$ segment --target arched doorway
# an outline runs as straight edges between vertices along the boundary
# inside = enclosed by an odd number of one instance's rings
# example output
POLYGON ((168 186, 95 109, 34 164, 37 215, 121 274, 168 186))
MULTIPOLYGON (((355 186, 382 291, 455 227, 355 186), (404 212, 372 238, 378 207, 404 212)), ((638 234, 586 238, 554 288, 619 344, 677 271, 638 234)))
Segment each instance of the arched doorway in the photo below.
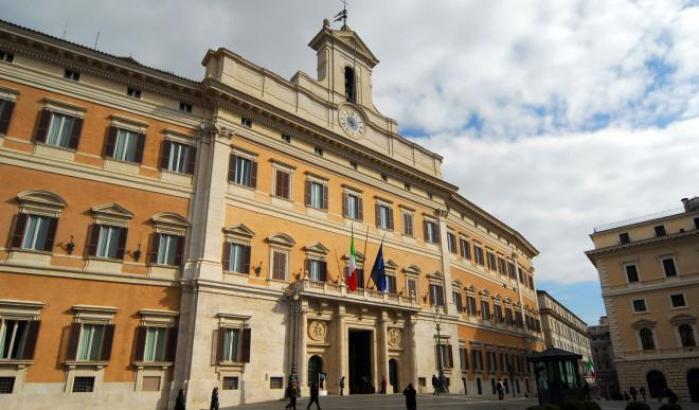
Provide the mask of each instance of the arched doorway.
POLYGON ((687 376, 687 382, 691 400, 693 402, 699 402, 699 368, 693 368, 688 371, 687 376))
POLYGON ((392 387, 392 393, 399 393, 399 372, 398 363, 396 359, 393 358, 389 360, 389 383, 392 387))
POLYGON ((655 370, 650 370, 646 376, 647 382, 650 398, 658 398, 662 397, 667 387, 666 379, 662 372, 655 370))
POLYGON ((308 377, 307 382, 310 387, 314 383, 319 383, 319 375, 323 370, 323 361, 321 357, 314 355, 309 359, 308 364, 308 377))

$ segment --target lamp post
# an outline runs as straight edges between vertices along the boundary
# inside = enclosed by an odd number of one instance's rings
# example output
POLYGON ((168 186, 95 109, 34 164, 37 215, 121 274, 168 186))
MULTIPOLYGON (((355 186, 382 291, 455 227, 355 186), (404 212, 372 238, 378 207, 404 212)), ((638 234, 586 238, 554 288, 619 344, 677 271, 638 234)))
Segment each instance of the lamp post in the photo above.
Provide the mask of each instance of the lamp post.
POLYGON ((298 325, 298 318, 300 310, 300 290, 296 284, 291 284, 286 293, 287 298, 290 304, 290 312, 292 328, 291 337, 291 352, 289 378, 289 384, 298 382, 297 367, 296 359, 297 353, 298 325))
POLYGON ((441 337, 440 314, 440 309, 439 305, 436 300, 434 305, 435 313, 436 332, 437 342, 437 351, 438 355, 437 359, 439 378, 440 383, 438 387, 440 391, 443 391, 444 387, 442 384, 444 380, 443 363, 443 356, 441 344, 441 337))

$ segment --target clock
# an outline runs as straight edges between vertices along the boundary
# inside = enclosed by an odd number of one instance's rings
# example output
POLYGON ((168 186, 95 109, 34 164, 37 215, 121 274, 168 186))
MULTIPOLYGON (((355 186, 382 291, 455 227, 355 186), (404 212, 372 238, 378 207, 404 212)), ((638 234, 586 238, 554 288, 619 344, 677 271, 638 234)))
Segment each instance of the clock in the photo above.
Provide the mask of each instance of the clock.
POLYGON ((339 122, 341 127, 346 133, 352 137, 357 138, 363 135, 366 129, 364 122, 360 114, 355 110, 351 108, 345 107, 339 110, 339 122))

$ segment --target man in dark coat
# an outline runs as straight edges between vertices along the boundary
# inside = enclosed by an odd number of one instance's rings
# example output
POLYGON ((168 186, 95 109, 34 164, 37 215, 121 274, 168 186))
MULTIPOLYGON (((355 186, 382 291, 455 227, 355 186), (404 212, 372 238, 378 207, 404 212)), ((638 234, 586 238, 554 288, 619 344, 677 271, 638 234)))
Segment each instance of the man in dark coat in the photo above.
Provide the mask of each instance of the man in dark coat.
POLYGON ((496 387, 497 392, 499 401, 504 399, 504 387, 502 381, 498 381, 496 387))
POLYGON ((183 389, 178 390, 178 396, 177 396, 174 410, 185 410, 185 401, 183 389))
POLYGON ((640 393, 642 397, 643 401, 646 401, 646 390, 644 386, 641 386, 639 390, 640 393))
POLYGON ((629 392, 631 396, 633 401, 636 401, 637 399, 637 391, 635 387, 633 386, 632 385, 629 389, 629 392))
POLYGON ((319 388, 318 386, 315 382, 311 385, 310 390, 310 400, 307 406, 307 410, 309 410, 312 404, 315 403, 316 405, 317 410, 320 410, 319 399, 319 388))
POLYGON ((404 389, 403 393, 405 397, 406 401, 406 406, 407 410, 415 410, 417 409, 416 398, 416 391, 411 383, 404 389))
POLYGON ((289 402, 285 407, 285 409, 290 409, 297 410, 296 406, 298 395, 299 397, 299 391, 297 386, 295 382, 292 382, 287 388, 285 395, 289 400, 289 402))
POLYGON ((342 376, 338 384, 340 389, 340 395, 343 396, 343 393, 345 385, 345 376, 342 376))
POLYGON ((439 379, 433 374, 431 382, 434 390, 433 395, 439 395, 439 379))
POLYGON ((217 387, 214 387, 212 393, 210 406, 210 410, 219 410, 219 406, 218 389, 217 387))

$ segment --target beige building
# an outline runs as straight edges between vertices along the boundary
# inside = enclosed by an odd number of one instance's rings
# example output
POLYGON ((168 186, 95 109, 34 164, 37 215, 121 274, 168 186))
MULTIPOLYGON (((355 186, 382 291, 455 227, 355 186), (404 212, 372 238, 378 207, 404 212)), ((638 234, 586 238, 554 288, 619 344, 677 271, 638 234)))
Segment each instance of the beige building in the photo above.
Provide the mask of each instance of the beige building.
POLYGON ((545 291, 541 290, 537 290, 539 309, 542 324, 542 328, 547 348, 557 348, 582 355, 582 362, 585 363, 591 360, 590 342, 587 329, 587 324, 562 304, 545 291))
POLYGON ((619 392, 619 388, 618 381, 614 359, 614 354, 608 320, 607 316, 602 316, 597 325, 589 326, 590 341, 595 372, 595 382, 598 392, 604 397, 610 399, 612 395, 619 392))
POLYGON ((657 397, 668 387, 684 400, 699 401, 699 353, 696 346, 699 291, 699 198, 682 199, 683 209, 596 228, 590 236, 596 249, 586 252, 589 258, 598 270, 606 309, 618 376, 621 390, 627 390, 633 385, 637 390, 643 385, 652 397, 657 397))

